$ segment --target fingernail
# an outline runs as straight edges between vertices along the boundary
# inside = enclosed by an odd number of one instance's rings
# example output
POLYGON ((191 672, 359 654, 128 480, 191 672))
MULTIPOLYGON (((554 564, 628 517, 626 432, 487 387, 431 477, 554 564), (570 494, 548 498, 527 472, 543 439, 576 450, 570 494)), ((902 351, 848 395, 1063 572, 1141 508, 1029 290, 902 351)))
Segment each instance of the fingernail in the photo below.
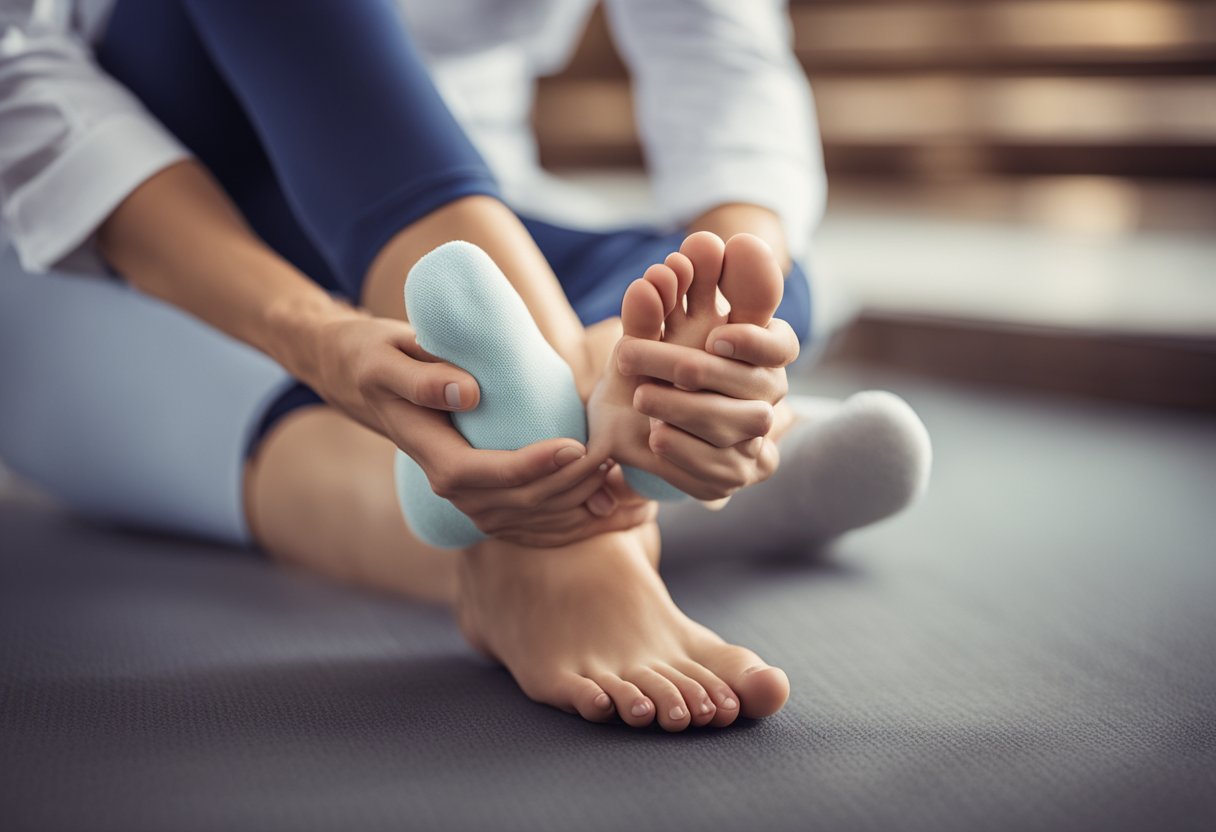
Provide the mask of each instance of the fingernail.
POLYGON ((650 416, 649 421, 650 429, 653 431, 663 424, 661 420, 650 416))
POLYGON ((728 710, 732 710, 737 707, 737 703, 735 699, 730 697, 728 697, 722 701, 722 705, 723 709, 728 710))
POLYGON ((732 343, 728 341, 719 339, 714 342, 713 347, 714 352, 721 356, 730 357, 734 355, 735 349, 732 343))
POLYGON ((681 720, 685 717, 686 713, 685 709, 679 705, 671 709, 669 713, 670 720, 681 720))
POLYGON ((753 673, 759 671, 766 669, 764 665, 758 665, 747 668, 744 672, 744 675, 748 675, 753 673))
POLYGON ((597 470, 602 473, 607 471, 610 466, 608 462, 604 462, 599 465, 597 470))
POLYGON ((611 700, 607 693, 600 693, 594 700, 595 706, 601 709, 608 709, 611 705, 611 700))
POLYGON ((565 446, 554 453, 554 460, 556 465, 560 468, 579 460, 585 456, 585 451, 575 446, 565 446))
POLYGON ((589 499, 587 504, 590 511, 594 514, 601 517, 606 516, 612 513, 616 506, 616 501, 612 496, 601 490, 592 495, 589 499))
POLYGON ((444 395, 447 405, 452 408, 456 409, 461 406, 461 395, 458 383, 448 383, 444 389, 444 395))
POLYGON ((632 715, 636 717, 641 717, 648 713, 650 709, 650 704, 648 700, 643 700, 636 703, 631 710, 632 715))

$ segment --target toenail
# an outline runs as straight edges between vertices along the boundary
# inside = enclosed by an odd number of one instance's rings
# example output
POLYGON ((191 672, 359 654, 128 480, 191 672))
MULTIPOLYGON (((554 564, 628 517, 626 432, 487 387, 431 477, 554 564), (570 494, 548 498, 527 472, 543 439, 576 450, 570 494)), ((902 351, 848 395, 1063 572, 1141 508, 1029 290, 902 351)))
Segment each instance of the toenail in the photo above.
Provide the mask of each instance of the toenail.
POLYGON ((763 665, 752 666, 744 671, 744 675, 748 675, 765 669, 767 668, 763 665))
POLYGON ((733 356, 735 351, 734 345, 725 340, 718 339, 714 342, 713 347, 714 352, 720 356, 729 357, 733 356))
POLYGON ((681 706, 676 706, 671 709, 668 716, 673 720, 682 720, 686 715, 685 709, 681 706))
POLYGON ((733 710, 737 707, 737 703, 735 699, 731 697, 727 697, 722 701, 722 705, 723 709, 729 710, 733 710))
POLYGON ((600 693, 594 700, 595 706, 601 709, 608 709, 611 705, 611 700, 607 693, 600 693))
POLYGON ((444 388, 445 401, 449 407, 456 409, 461 406, 461 395, 458 383, 448 383, 444 388))
POLYGON ((646 714, 650 711, 650 703, 646 699, 638 702, 632 707, 631 712, 633 716, 638 717, 644 716, 646 714))
POLYGON ((711 703, 707 702, 703 702, 700 706, 700 713, 707 714, 713 711, 713 707, 711 703))

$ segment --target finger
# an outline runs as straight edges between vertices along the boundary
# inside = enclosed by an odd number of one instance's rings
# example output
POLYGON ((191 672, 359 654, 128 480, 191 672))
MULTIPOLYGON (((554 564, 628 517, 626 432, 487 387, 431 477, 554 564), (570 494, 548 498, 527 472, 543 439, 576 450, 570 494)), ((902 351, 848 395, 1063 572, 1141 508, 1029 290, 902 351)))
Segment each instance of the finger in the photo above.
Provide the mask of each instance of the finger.
MULTIPOLYGON (((651 429, 649 448, 659 457, 698 477, 707 484, 718 486, 721 490, 737 489, 753 482, 758 457, 762 451, 764 438, 758 437, 728 448, 717 448, 694 436, 665 423, 660 423, 651 429)), ((726 495, 716 494, 711 499, 726 495)))
POLYGON ((634 408, 648 416, 670 424, 719 448, 726 448, 753 437, 767 435, 774 422, 773 406, 764 401, 737 399, 710 392, 689 392, 665 385, 648 383, 637 386, 633 400, 634 408))
POLYGON ((610 532, 625 531, 654 520, 657 515, 657 503, 648 503, 620 508, 609 517, 597 518, 582 510, 582 516, 574 516, 575 521, 557 528, 537 530, 529 528, 513 527, 494 534, 492 536, 520 545, 546 548, 564 546, 610 532))
POLYGON ((451 364, 420 361, 398 352, 402 359, 384 361, 371 377, 377 388, 417 405, 437 410, 458 411, 473 409, 479 402, 479 386, 471 374, 451 364))
POLYGON ((685 390, 707 390, 740 399, 758 399, 774 404, 788 393, 788 381, 783 370, 760 367, 710 354, 700 349, 662 342, 632 339, 620 343, 617 353, 617 367, 622 374, 634 376, 646 376, 671 383, 685 390))
POLYGON ((608 469, 588 457, 576 461, 560 471, 528 485, 515 488, 476 488, 462 494, 456 502, 460 509, 471 516, 488 511, 504 510, 514 515, 564 511, 582 506, 604 485, 608 469))
POLYGON ((706 341, 706 350, 720 356, 735 359, 758 367, 777 368, 786 367, 798 357, 800 349, 798 338, 788 323, 781 319, 773 318, 765 328, 749 324, 725 324, 710 331, 706 341))
MULTIPOLYGON (((445 425, 418 419, 404 449, 420 463, 436 493, 449 499, 464 489, 491 489, 514 488, 530 484, 580 462, 587 466, 585 446, 575 440, 560 438, 539 442, 514 451, 485 450, 472 448, 465 439, 449 422, 445 425)), ((588 473, 582 467, 564 472, 569 485, 580 480, 588 473)))

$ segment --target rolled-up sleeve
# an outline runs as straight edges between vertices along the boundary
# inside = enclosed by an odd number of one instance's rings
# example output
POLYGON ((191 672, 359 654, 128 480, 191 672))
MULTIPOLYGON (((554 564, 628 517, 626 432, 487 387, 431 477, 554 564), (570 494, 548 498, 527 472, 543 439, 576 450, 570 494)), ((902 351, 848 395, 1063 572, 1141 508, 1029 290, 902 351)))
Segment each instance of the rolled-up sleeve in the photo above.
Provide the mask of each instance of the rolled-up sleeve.
POLYGON ((190 155, 186 149, 144 109, 135 97, 97 66, 87 45, 70 32, 13 15, 0 16, 0 222, 26 270, 43 272, 88 241, 98 227, 127 195, 161 169, 190 155))
POLYGON ((780 0, 610 0, 606 7, 615 37, 632 73, 640 134, 659 206, 669 221, 684 222, 717 205, 733 202, 758 204, 776 212, 782 219, 793 255, 804 256, 811 232, 822 215, 827 189, 810 87, 793 54, 786 4, 780 0))

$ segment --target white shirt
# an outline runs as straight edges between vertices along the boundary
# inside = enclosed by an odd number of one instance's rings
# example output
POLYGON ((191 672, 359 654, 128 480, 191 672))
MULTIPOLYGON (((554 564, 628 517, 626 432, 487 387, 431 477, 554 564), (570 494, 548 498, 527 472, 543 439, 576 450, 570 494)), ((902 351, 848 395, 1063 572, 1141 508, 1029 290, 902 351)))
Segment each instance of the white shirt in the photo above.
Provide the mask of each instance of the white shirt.
MULTIPOLYGON (((804 256, 811 231, 822 213, 826 187, 810 90, 790 48, 791 37, 784 0, 606 0, 607 17, 633 78, 637 119, 660 222, 675 226, 724 201, 756 203, 780 214, 795 257, 804 256)), ((124 88, 93 61, 91 46, 100 38, 114 0, 0 0, 0 225, 29 271, 45 271, 84 247, 107 216, 138 184, 190 153, 124 88)), ((398 0, 414 39, 424 53, 441 94, 497 176, 509 204, 522 213, 560 223, 595 227, 596 216, 540 170, 530 118, 536 78, 559 71, 574 49, 596 0, 398 0)))

